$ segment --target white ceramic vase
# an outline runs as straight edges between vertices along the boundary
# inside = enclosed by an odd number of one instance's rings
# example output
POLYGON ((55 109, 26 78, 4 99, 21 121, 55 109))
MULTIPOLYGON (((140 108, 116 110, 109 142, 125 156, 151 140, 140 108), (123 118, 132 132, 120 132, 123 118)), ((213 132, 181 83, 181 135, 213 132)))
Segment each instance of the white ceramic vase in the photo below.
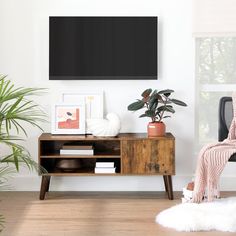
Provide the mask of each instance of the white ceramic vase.
POLYGON ((94 136, 114 137, 115 136, 119 133, 121 126, 121 124, 119 116, 115 113, 108 113, 106 117, 106 119, 87 119, 87 128, 91 131, 94 136))

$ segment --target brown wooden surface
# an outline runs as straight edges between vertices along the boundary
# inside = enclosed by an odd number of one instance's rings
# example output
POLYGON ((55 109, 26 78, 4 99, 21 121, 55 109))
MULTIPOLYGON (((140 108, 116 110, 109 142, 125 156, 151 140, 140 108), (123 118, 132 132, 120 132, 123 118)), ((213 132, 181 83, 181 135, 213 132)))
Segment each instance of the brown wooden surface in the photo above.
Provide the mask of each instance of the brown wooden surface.
POLYGON ((164 137, 147 137, 147 133, 122 133, 115 137, 95 137, 91 135, 52 135, 48 133, 44 133, 39 138, 39 164, 49 171, 48 173, 43 175, 40 194, 40 199, 44 199, 45 195, 49 188, 50 178, 45 178, 48 176, 76 176, 123 175, 165 175, 164 180, 165 187, 168 194, 169 199, 173 199, 173 195, 171 175, 175 175, 175 138, 171 133, 167 133, 164 137), (78 145, 94 145, 94 155, 87 156, 81 155, 60 155, 60 150, 65 144, 78 145), (55 163, 58 158, 80 158, 84 163, 81 168, 73 172, 64 172, 55 168, 55 163), (110 162, 114 160, 118 167, 116 170, 117 174, 95 174, 94 170, 96 158, 103 158, 110 162), (88 162, 90 162, 88 167, 88 162))
POLYGON ((41 175, 43 176, 61 176, 65 177, 68 176, 66 177, 75 176, 121 176, 121 174, 119 173, 94 173, 94 170, 83 170, 85 171, 77 172, 72 172, 74 173, 67 172, 63 172, 59 171, 55 172, 50 172, 46 174, 41 175))
POLYGON ((165 175, 163 175, 164 185, 166 193, 167 192, 168 192, 167 179, 165 175))
MULTIPOLYGON (((55 171, 57 172, 50 172, 42 174, 40 175, 44 176, 42 175, 48 176, 46 175, 53 176, 62 176, 64 177, 69 176, 67 177, 74 176, 100 176, 104 175, 104 176, 108 175, 119 176, 138 176, 141 174, 131 174, 113 173, 94 173, 94 169, 86 169, 84 170, 79 170, 76 172, 65 172, 58 170, 55 171)), ((149 174, 142 174, 145 176, 157 176, 157 174, 156 173, 153 173, 149 174)))
MULTIPOLYGON (((92 135, 53 135, 49 133, 44 133, 40 135, 39 140, 57 140, 55 141, 62 140, 77 141, 86 140, 90 140, 94 141, 99 140, 112 140, 131 139, 139 139, 148 138, 147 133, 120 133, 118 136, 114 137, 96 137, 92 135)), ((149 139, 159 139, 157 140, 164 139, 174 139, 174 136, 170 133, 166 133, 166 135, 162 137, 152 137, 149 139)))
POLYGON ((114 138, 98 138, 91 135, 52 135, 48 133, 44 133, 39 138, 39 163, 51 172, 53 168, 53 159, 56 158, 108 158, 120 158, 121 174, 148 174, 171 175, 175 174, 174 145, 174 138, 172 134, 168 133, 163 137, 156 137, 148 138, 147 134, 139 133, 123 133, 114 138), (70 155, 59 155, 60 150, 64 144, 73 141, 85 144, 87 142, 94 144, 95 148, 94 150, 95 154, 90 156, 70 155), (45 161, 48 161, 47 165, 45 161))
MULTIPOLYGON (((5 216, 5 229, 0 235, 3 236, 232 236, 236 233, 215 231, 201 232, 180 232, 167 228, 155 223, 155 218, 158 213, 181 202, 181 192, 175 192, 175 200, 171 201, 167 200, 165 192, 50 192, 48 195, 48 201, 41 201, 37 199, 38 192, 1 192, 0 197, 1 214, 5 216)), ((236 192, 223 193, 220 196, 236 196, 236 192)))
POLYGON ((51 176, 42 176, 41 183, 40 193, 39 198, 40 200, 44 200, 45 198, 46 191, 47 193, 49 190, 50 180, 51 176))
POLYGON ((174 199, 173 192, 172 181, 172 177, 173 176, 169 175, 164 176, 166 175, 162 176, 164 177, 164 182, 166 190, 166 191, 168 195, 169 200, 173 200, 174 199))
POLYGON ((175 154, 174 141, 171 137, 171 139, 153 139, 131 140, 122 140, 121 142, 122 148, 121 146, 122 166, 122 174, 150 174, 171 175, 175 175, 175 154))
POLYGON ((59 155, 56 154, 52 155, 43 155, 39 157, 42 158, 64 158, 62 159, 67 158, 96 158, 94 159, 99 158, 120 158, 120 155, 109 155, 105 154, 103 155, 59 155))

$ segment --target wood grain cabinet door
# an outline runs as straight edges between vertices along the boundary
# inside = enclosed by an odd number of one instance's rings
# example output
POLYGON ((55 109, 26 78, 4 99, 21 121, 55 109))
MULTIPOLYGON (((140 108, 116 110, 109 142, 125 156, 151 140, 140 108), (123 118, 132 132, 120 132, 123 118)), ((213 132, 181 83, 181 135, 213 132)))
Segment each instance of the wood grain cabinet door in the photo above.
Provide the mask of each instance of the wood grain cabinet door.
POLYGON ((122 140, 121 143, 122 168, 122 174, 144 174, 142 175, 148 174, 171 175, 175 174, 174 153, 174 139, 141 139, 137 140, 122 140))

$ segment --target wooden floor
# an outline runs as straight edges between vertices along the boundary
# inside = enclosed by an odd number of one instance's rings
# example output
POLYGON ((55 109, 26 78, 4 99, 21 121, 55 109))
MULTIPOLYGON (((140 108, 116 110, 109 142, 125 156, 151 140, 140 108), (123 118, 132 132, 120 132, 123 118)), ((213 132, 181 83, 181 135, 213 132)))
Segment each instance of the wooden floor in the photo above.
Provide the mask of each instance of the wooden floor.
MULTIPOLYGON (((42 201, 38 200, 39 192, 0 192, 0 213, 4 214, 6 221, 5 230, 0 235, 3 236, 119 236, 174 236, 178 235, 187 236, 215 235, 217 236, 236 235, 235 233, 225 233, 213 231, 211 232, 197 232, 193 233, 179 232, 163 227, 155 223, 155 217, 157 213, 180 202, 180 193, 175 193, 175 200, 171 201, 167 199, 165 193, 149 192, 99 192, 52 192, 47 195, 47 200, 42 201)), ((223 193, 223 196, 236 196, 236 193, 223 193)))

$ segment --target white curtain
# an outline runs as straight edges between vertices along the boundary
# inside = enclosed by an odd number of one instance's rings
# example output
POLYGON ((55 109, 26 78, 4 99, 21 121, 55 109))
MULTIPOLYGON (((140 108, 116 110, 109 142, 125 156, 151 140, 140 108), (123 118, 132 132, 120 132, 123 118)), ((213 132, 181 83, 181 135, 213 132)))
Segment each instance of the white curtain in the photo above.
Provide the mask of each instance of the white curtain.
POLYGON ((193 35, 196 37, 206 37, 223 36, 221 37, 230 36, 236 36, 236 0, 193 0, 193 35))

